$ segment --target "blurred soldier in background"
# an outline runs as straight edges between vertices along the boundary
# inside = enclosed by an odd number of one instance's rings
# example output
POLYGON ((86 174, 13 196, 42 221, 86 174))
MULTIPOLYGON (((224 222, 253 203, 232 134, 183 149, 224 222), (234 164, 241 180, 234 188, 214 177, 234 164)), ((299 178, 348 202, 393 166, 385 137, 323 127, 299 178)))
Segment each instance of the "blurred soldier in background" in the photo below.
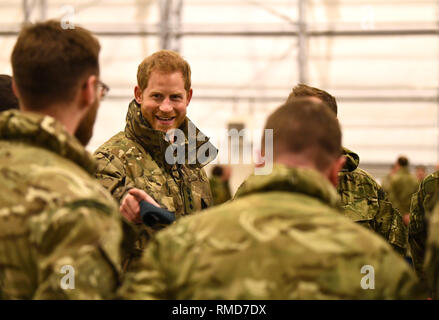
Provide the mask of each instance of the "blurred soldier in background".
POLYGON ((213 204, 218 205, 223 203, 231 199, 231 194, 229 182, 231 174, 231 169, 229 166, 225 166, 215 165, 212 170, 210 179, 209 180, 213 198, 213 204))
MULTIPOLYGON (((346 162, 339 174, 339 182, 337 190, 341 198, 344 215, 381 235, 403 256, 406 250, 406 228, 402 222, 402 218, 398 211, 393 208, 387 197, 383 189, 374 179, 370 174, 358 167, 359 165, 359 156, 348 149, 343 147, 342 152, 346 158, 346 162)), ((337 106, 336 99, 328 93, 322 90, 302 84, 300 84, 293 88, 288 100, 294 99, 297 97, 314 97, 319 99, 327 104, 333 112, 337 115, 337 106)))
POLYGON ((396 172, 392 176, 390 180, 389 198, 394 207, 398 209, 403 217, 407 226, 409 222, 410 210, 410 204, 412 195, 417 191, 418 186, 418 182, 416 178, 410 173, 409 168, 409 162, 406 156, 400 156, 395 164, 396 168, 396 172))
POLYGON ((241 187, 239 195, 232 201, 210 209, 205 213, 183 219, 159 233, 147 248, 136 273, 129 274, 119 294, 123 297, 137 299, 378 299, 418 298, 417 278, 407 265, 382 238, 356 224, 341 214, 338 194, 335 188, 339 171, 346 160, 341 155, 341 131, 335 115, 325 104, 307 98, 291 99, 268 118, 265 128, 273 130, 274 150, 264 150, 265 154, 272 151, 275 163, 271 175, 251 175, 241 187), (374 290, 367 290, 362 272, 365 266, 375 269, 374 290))
POLYGON ((110 299, 120 282, 122 230, 120 214, 113 198, 93 177, 96 164, 90 154, 84 149, 91 137, 97 111, 103 91, 99 76, 98 58, 100 46, 96 38, 88 31, 77 26, 73 29, 63 29, 58 21, 50 21, 25 27, 21 32, 14 47, 11 58, 14 80, 13 89, 19 100, 21 111, 11 110, 0 113, 0 299, 110 299))
POLYGON ((434 207, 439 199, 437 195, 439 191, 439 171, 435 171, 424 179, 419 186, 418 191, 411 197, 410 216, 410 221, 408 229, 408 242, 414 266, 417 274, 422 281, 426 281, 426 276, 424 270, 424 262, 429 221, 434 207))
POLYGON ((191 100, 192 95, 190 66, 178 53, 167 50, 161 50, 146 58, 138 67, 137 84, 134 91, 136 97, 129 103, 125 130, 118 133, 96 150, 94 155, 99 164, 97 178, 103 186, 109 190, 117 201, 121 203, 121 213, 136 225, 138 234, 136 244, 131 253, 124 261, 124 269, 128 268, 130 262, 139 257, 147 242, 157 229, 141 224, 139 212, 139 200, 146 200, 174 213, 177 219, 208 207, 212 206, 212 197, 208 179, 203 167, 215 157, 217 151, 205 137, 186 116, 186 110, 191 100), (184 139, 181 143, 185 151, 183 163, 169 163, 166 155, 172 143, 167 134, 179 128, 184 134, 184 139), (191 157, 199 154, 200 147, 204 150, 216 150, 209 155, 204 163, 191 157))
POLYGON ((8 75, 0 75, 0 112, 3 111, 13 109, 19 109, 19 105, 18 100, 14 93, 13 94, 12 85, 12 77, 8 75))
POLYGON ((423 165, 417 165, 415 169, 415 175, 417 179, 419 184, 425 179, 426 175, 426 167, 423 165))

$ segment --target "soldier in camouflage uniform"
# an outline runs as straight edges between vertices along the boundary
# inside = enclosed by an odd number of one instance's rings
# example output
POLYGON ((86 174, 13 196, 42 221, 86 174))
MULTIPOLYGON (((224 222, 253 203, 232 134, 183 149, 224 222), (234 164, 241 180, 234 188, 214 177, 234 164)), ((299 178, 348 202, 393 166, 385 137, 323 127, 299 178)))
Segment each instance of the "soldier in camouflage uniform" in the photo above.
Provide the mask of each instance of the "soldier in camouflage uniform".
POLYGON ((423 297, 414 274, 406 264, 382 238, 357 225, 342 215, 337 192, 333 185, 337 183, 338 172, 345 160, 341 155, 341 134, 338 121, 326 105, 315 102, 308 98, 298 98, 287 103, 274 112, 267 121, 266 128, 274 130, 274 165, 271 175, 254 175, 244 182, 235 200, 208 210, 203 214, 184 218, 158 234, 147 249, 136 273, 129 273, 119 293, 121 297, 136 299, 398 299, 423 297), (365 278, 365 268, 374 268, 374 290, 367 290, 368 282, 365 278))
POLYGON ((192 95, 189 64, 173 51, 162 50, 148 57, 139 65, 137 77, 138 83, 135 89, 135 99, 129 104, 125 130, 115 135, 96 150, 94 155, 99 165, 96 177, 104 187, 108 189, 121 205, 121 213, 136 225, 138 235, 136 244, 131 253, 124 261, 124 269, 128 268, 131 262, 140 256, 146 244, 156 230, 140 223, 138 202, 150 195, 156 204, 174 213, 177 219, 208 207, 212 205, 212 197, 208 179, 203 167, 215 157, 217 150, 186 116, 186 110, 192 95), (165 134, 179 128, 185 137, 179 141, 184 151, 184 158, 174 163, 167 161, 172 140, 165 134), (200 162, 199 154, 206 151, 208 155, 200 162))
POLYGON ((232 198, 230 188, 229 182, 231 171, 230 167, 224 167, 217 165, 212 169, 212 174, 209 180, 213 198, 213 204, 218 205, 224 203, 232 198))
MULTIPOLYGON (((428 218, 428 240, 422 239, 422 255, 425 251, 425 263, 419 269, 419 264, 424 261, 423 256, 417 258, 418 266, 416 270, 422 277, 422 279, 426 281, 431 293, 431 296, 437 300, 439 297, 439 189, 436 185, 436 192, 430 199, 432 200, 428 201, 429 206, 435 204, 434 209, 429 211, 428 218)), ((431 180, 425 182, 431 183, 431 180)), ((423 227, 425 231, 425 225, 423 227)), ((423 233, 424 237, 425 233, 423 233)), ((436 176, 437 178, 437 171, 436 176)))
POLYGON ((5 75, 1 74, 0 77, 0 111, 3 111, 13 109, 17 109, 18 111, 19 107, 18 100, 14 94, 12 88, 12 77, 8 75, 5 75))
POLYGON ((426 248, 426 243, 428 231, 428 223, 435 205, 439 197, 436 193, 439 193, 439 171, 435 171, 435 172, 427 176, 421 183, 417 192, 412 196, 410 210, 410 220, 408 230, 408 241, 413 262, 414 267, 418 276, 423 282, 427 279, 423 268, 426 248))
MULTIPOLYGON (((358 167, 359 163, 359 155, 343 147, 343 153, 346 157, 346 162, 339 174, 339 182, 337 190, 341 198, 341 202, 343 207, 343 214, 352 220, 377 233, 386 239, 399 254, 404 255, 406 250, 406 229, 401 216, 397 209, 393 207, 382 187, 378 184, 370 174, 358 167)), ((288 99, 293 99, 296 97, 314 97, 326 102, 329 107, 337 114, 337 106, 336 99, 328 93, 322 90, 304 85, 299 83, 292 91, 288 99)))
POLYGON ((59 21, 50 21, 26 27, 21 32, 12 53, 12 63, 16 92, 19 98, 21 112, 16 110, 4 111, 0 116, 0 299, 107 299, 112 297, 120 283, 122 231, 120 214, 113 198, 93 177, 96 164, 92 157, 83 147, 90 138, 100 98, 98 56, 100 48, 98 41, 88 31, 77 26, 72 30, 62 30, 59 21))
POLYGON ((418 182, 415 176, 410 173, 408 167, 408 159, 402 156, 398 158, 396 165, 397 168, 395 174, 393 174, 390 180, 389 198, 393 205, 399 210, 402 215, 409 214, 410 210, 410 204, 412 195, 417 191, 418 187, 418 182))

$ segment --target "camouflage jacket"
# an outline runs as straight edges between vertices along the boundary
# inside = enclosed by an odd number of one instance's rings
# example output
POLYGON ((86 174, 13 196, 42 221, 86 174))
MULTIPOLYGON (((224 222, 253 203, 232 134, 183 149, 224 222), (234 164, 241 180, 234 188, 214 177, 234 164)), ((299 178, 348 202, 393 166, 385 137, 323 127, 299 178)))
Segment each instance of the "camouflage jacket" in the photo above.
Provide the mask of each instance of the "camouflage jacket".
MULTIPOLYGON (((182 126, 186 136, 185 145, 185 163, 170 165, 164 157, 171 144, 165 140, 165 133, 153 129, 143 118, 140 111, 140 107, 134 99, 129 105, 124 132, 119 132, 95 151, 94 156, 98 163, 98 168, 96 177, 105 188, 109 190, 115 199, 120 202, 129 189, 134 188, 142 189, 153 198, 164 208, 175 213, 177 219, 184 215, 187 215, 206 208, 212 206, 212 197, 208 179, 203 167, 213 159, 209 156, 204 164, 197 161, 193 164, 187 164, 199 150, 212 150, 217 151, 208 140, 187 118, 182 126), (190 150, 187 138, 189 125, 196 129, 196 134, 204 139, 196 140, 196 150, 190 150)), ((157 231, 144 225, 137 225, 138 236, 136 244, 129 256, 124 257, 124 269, 128 267, 131 261, 139 257, 151 236, 157 231)))
POLYGON ((75 138, 68 134, 54 118, 37 114, 14 111, 7 111, 0 114, 0 299, 110 299, 120 283, 122 233, 121 220, 116 203, 109 193, 94 179, 93 175, 96 165, 92 157, 75 138), (67 287, 72 285, 75 289, 62 289, 67 287))
POLYGON ((412 195, 417 191, 419 184, 415 176, 411 175, 407 168, 401 168, 394 174, 393 174, 390 180, 389 198, 393 205, 399 210, 401 214, 409 213, 410 209, 410 204, 412 195))
POLYGON ((211 176, 209 180, 213 198, 213 203, 214 205, 218 205, 223 203, 231 199, 231 193, 229 183, 228 181, 224 181, 219 177, 215 176, 211 176))
POLYGON ((339 174, 339 182, 337 188, 342 203, 344 215, 367 228, 372 230, 386 239, 393 247, 398 252, 404 256, 406 249, 406 229, 401 216, 397 209, 393 207, 381 186, 365 171, 358 167, 359 163, 359 156, 346 148, 343 148, 343 152, 346 157, 346 164, 339 174))
POLYGON ((289 168, 276 164, 270 175, 251 176, 241 188, 240 194, 235 200, 208 210, 203 214, 184 218, 158 234, 148 247, 136 271, 128 274, 119 293, 120 297, 135 299, 392 299, 421 297, 416 277, 407 264, 381 238, 349 220, 340 213, 338 193, 327 179, 314 170, 289 168), (374 270, 374 290, 364 290, 370 283, 365 279, 366 267, 374 270))
POLYGON ((436 171, 425 178, 421 183, 417 192, 412 197, 410 211, 410 221, 408 229, 408 240, 414 266, 417 273, 420 278, 425 281, 426 277, 423 268, 426 247, 427 231, 427 222, 439 197, 437 195, 439 192, 439 171, 436 171))
POLYGON ((425 261, 423 270, 421 274, 427 282, 427 284, 430 289, 433 298, 438 299, 439 297, 439 206, 438 204, 439 196, 438 192, 434 197, 436 204, 433 211, 429 216, 428 223, 428 236, 427 243, 425 251, 425 261))

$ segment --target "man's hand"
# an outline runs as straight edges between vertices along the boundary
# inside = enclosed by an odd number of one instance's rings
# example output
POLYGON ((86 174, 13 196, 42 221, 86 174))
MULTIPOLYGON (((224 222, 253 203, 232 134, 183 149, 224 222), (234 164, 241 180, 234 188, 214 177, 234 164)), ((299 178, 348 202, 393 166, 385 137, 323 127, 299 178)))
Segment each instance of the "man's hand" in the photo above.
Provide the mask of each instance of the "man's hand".
POLYGON ((403 221, 406 226, 408 226, 410 221, 410 213, 405 213, 407 214, 404 214, 402 218, 403 218, 403 221))
POLYGON ((129 190, 127 194, 124 198, 120 207, 120 211, 125 218, 129 221, 138 224, 142 223, 140 216, 140 207, 139 202, 144 200, 156 206, 157 207, 161 207, 158 203, 144 191, 139 189, 134 188, 129 190))

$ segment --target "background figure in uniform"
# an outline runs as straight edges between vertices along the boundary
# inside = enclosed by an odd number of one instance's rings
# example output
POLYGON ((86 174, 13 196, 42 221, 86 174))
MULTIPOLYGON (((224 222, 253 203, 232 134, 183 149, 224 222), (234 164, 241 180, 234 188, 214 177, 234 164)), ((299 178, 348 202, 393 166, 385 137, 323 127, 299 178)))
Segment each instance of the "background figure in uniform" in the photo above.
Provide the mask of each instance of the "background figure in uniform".
MULTIPOLYGON (((337 190, 341 198, 343 209, 343 214, 352 220, 379 234, 389 242, 397 252, 404 256, 406 249, 406 228, 402 221, 402 217, 389 201, 386 194, 383 189, 370 174, 363 170, 359 166, 360 159, 357 154, 343 146, 342 153, 346 158, 346 162, 339 172, 339 182, 337 190)), ((302 84, 300 84, 293 88, 288 100, 294 99, 298 97, 313 97, 325 102, 332 111, 337 115, 338 109, 336 99, 331 95, 325 91, 302 84)))
POLYGON ((90 139, 104 86, 99 79, 99 66, 98 59, 100 48, 98 41, 90 32, 78 26, 73 29, 63 29, 59 20, 26 26, 20 33, 12 53, 13 89, 19 100, 20 110, 3 111, 0 117, 0 299, 110 299, 120 283, 122 235, 122 223, 117 205, 111 196, 93 177, 96 163, 84 147, 90 139))
POLYGON ((124 269, 128 268, 131 262, 137 259, 154 233, 165 225, 158 225, 154 227, 143 225, 140 219, 139 201, 144 200, 173 212, 177 218, 194 213, 212 205, 212 197, 209 182, 203 167, 216 157, 217 150, 186 116, 186 110, 191 100, 193 91, 191 87, 191 70, 189 65, 177 52, 161 50, 144 59, 138 68, 137 85, 134 89, 135 98, 129 103, 125 130, 116 134, 96 150, 94 155, 99 165, 96 177, 102 185, 110 191, 115 199, 121 204, 120 209, 123 216, 133 223, 137 231, 136 244, 130 254, 124 258, 124 269), (174 156, 174 146, 178 152, 176 162, 174 156), (207 155, 200 159, 199 154, 207 155))
POLYGON ((428 222, 428 236, 425 253, 425 260, 424 267, 421 271, 428 286, 431 293, 432 298, 437 299, 439 298, 439 192, 437 191, 432 200, 435 204, 434 208, 429 217, 428 222))
POLYGON ((308 98, 291 99, 268 117, 265 128, 273 132, 272 150, 264 149, 263 154, 273 153, 274 164, 272 172, 267 175, 251 175, 241 187, 240 193, 234 200, 208 210, 204 213, 190 216, 159 232, 148 247, 135 273, 129 273, 123 286, 119 292, 120 297, 136 299, 404 299, 424 297, 417 283, 417 278, 411 269, 383 239, 342 215, 336 186, 339 172, 345 160, 341 153, 341 132, 337 119, 327 105, 308 98), (372 290, 365 274, 374 270, 372 290))
POLYGON ((12 77, 8 75, 2 75, 4 74, 0 75, 0 112, 12 109, 19 109, 19 105, 18 100, 14 93, 13 94, 12 85, 12 77))
POLYGON ((397 160, 396 165, 396 172, 392 176, 390 180, 389 198, 393 205, 398 209, 405 219, 408 219, 410 211, 410 204, 412 195, 417 191, 418 186, 418 182, 415 176, 412 175, 409 170, 409 160, 404 156, 400 156, 397 160))
POLYGON ((216 165, 212 168, 211 175, 209 180, 213 198, 213 204, 218 205, 224 203, 232 198, 231 193, 229 182, 231 174, 231 166, 224 166, 216 165))

